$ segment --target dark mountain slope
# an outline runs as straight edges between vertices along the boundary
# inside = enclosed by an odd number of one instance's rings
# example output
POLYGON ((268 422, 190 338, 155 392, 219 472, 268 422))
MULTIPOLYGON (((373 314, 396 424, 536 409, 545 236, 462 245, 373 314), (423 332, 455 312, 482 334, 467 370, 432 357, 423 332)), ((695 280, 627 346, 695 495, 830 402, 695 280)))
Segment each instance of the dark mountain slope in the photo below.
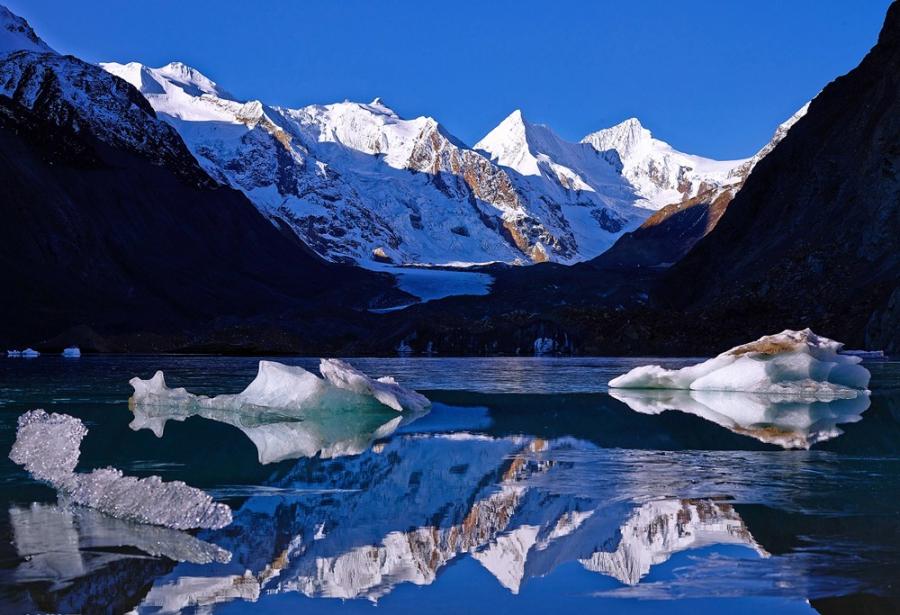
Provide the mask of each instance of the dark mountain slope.
POLYGON ((375 296, 390 291, 390 279, 357 269, 324 263, 291 235, 267 222, 241 193, 218 185, 198 165, 176 133, 157 118, 145 99, 127 83, 75 58, 47 53, 19 52, 0 60, 0 110, 0 288, 4 289, 0 310, 0 342, 18 346, 56 337, 56 342, 86 341, 108 349, 165 349, 209 345, 229 335, 221 331, 239 322, 246 333, 256 328, 303 332, 305 317, 351 318, 375 296))
POLYGON ((900 350, 900 80, 900 4, 891 5, 877 44, 856 69, 828 85, 778 146, 759 163, 714 230, 666 275, 662 288, 663 308, 689 309, 702 315, 712 329, 721 332, 726 327, 773 331, 789 326, 806 326, 851 343, 900 350))

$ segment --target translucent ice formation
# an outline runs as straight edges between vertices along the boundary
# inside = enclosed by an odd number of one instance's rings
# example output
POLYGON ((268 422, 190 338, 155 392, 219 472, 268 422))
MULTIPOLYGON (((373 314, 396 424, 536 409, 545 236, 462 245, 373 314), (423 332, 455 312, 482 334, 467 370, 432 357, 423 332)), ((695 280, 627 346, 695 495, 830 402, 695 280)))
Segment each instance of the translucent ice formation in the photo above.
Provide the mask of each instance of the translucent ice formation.
POLYGON ((62 356, 68 358, 77 358, 81 357, 81 352, 79 346, 71 346, 65 348, 62 353, 62 356))
POLYGON ((349 406, 385 406, 399 412, 405 411, 422 412, 430 405, 428 399, 416 392, 403 388, 391 377, 372 379, 345 362, 334 359, 322 359, 320 366, 323 379, 297 366, 289 366, 270 361, 260 361, 257 376, 243 392, 233 395, 222 395, 211 398, 192 394, 181 388, 167 388, 163 374, 160 370, 149 380, 131 378, 130 383, 134 389, 133 406, 156 406, 229 410, 241 410, 249 408, 266 408, 284 410, 294 410, 318 408, 333 409, 349 406))
POLYGON ((81 440, 89 431, 78 418, 62 414, 48 414, 42 410, 32 410, 19 417, 16 440, 10 453, 10 459, 22 466, 35 478, 48 483, 60 491, 73 503, 90 507, 119 518, 177 529, 206 528, 221 528, 231 523, 231 510, 227 505, 214 502, 209 495, 180 481, 164 482, 157 475, 141 479, 123 475, 121 471, 112 468, 98 469, 86 474, 73 472, 79 460, 81 440))
POLYGON ((665 369, 657 365, 641 366, 608 382, 611 388, 652 389, 684 389, 695 390, 814 395, 820 398, 845 396, 847 391, 866 390, 870 376, 868 370, 861 366, 859 357, 839 354, 843 344, 817 335, 807 328, 801 331, 786 330, 779 334, 766 336, 747 344, 733 348, 705 362, 675 370, 665 369))

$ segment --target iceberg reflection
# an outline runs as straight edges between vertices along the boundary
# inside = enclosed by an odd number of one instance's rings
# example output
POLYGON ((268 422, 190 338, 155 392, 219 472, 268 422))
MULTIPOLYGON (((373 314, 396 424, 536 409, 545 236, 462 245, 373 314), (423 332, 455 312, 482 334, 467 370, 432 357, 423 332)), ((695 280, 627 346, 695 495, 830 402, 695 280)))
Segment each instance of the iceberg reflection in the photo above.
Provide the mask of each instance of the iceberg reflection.
POLYGON ((815 443, 832 439, 843 433, 838 425, 859 421, 871 403, 868 391, 848 391, 840 396, 797 395, 695 390, 628 389, 610 389, 609 394, 638 413, 655 415, 668 410, 675 410, 700 417, 739 434, 746 435, 765 443, 777 445, 787 449, 808 449, 815 443))
POLYGON ((168 420, 181 421, 196 416, 234 426, 244 433, 257 448, 259 461, 263 464, 318 455, 324 458, 360 454, 376 440, 394 433, 398 427, 426 414, 431 404, 424 396, 400 386, 390 377, 372 379, 346 363, 335 359, 322 359, 320 366, 321 378, 301 368, 260 360, 257 377, 240 393, 219 395, 211 398, 190 393, 183 388, 168 388, 161 370, 148 380, 133 378, 130 382, 135 392, 128 404, 135 416, 130 426, 133 430, 148 429, 161 438, 168 420))
POLYGON ((112 517, 86 507, 42 504, 35 503, 28 507, 12 506, 9 510, 9 519, 12 531, 12 543, 18 555, 22 560, 12 573, 16 582, 50 581, 57 587, 63 586, 75 579, 92 574, 116 561, 145 556, 123 551, 122 547, 132 547, 147 555, 196 564, 227 563, 232 555, 226 550, 197 538, 185 532, 163 527, 134 523, 112 517))

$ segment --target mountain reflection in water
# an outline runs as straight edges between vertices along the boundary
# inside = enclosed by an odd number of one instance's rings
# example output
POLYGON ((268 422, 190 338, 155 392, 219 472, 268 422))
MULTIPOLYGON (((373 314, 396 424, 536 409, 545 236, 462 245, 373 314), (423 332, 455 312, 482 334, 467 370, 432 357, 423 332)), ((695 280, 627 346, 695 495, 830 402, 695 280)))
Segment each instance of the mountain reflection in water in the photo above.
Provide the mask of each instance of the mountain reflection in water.
POLYGON ((584 610, 610 599, 624 611, 631 600, 741 598, 760 608, 773 604, 808 611, 808 603, 832 605, 840 596, 896 595, 894 571, 900 562, 897 509, 900 493, 900 374, 882 366, 870 397, 831 401, 763 400, 744 396, 710 399, 630 395, 623 402, 604 393, 529 394, 426 391, 434 406, 428 414, 408 415, 369 409, 334 413, 188 412, 158 408, 130 411, 123 401, 101 408, 75 403, 61 408, 83 416, 92 430, 84 444, 91 465, 154 462, 154 472, 204 486, 234 507, 234 522, 224 529, 191 534, 125 523, 61 503, 5 466, 0 492, 7 503, 9 548, 1 552, 0 600, 18 610, 175 612, 207 608, 218 610, 362 608, 373 601, 391 610, 452 610, 454 605, 479 612, 514 610, 584 610), (782 450, 785 445, 814 450, 782 450))

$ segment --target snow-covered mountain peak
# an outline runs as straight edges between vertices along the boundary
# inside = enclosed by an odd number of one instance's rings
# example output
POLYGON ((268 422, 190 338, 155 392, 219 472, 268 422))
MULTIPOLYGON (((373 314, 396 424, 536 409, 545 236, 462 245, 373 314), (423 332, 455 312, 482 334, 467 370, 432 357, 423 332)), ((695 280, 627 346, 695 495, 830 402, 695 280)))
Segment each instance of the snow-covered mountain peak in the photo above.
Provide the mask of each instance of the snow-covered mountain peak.
POLYGON ((475 145, 475 149, 486 152, 493 161, 500 165, 511 169, 524 176, 539 176, 541 173, 536 155, 540 153, 537 141, 546 141, 548 128, 528 123, 520 109, 516 109, 511 113, 475 145))
POLYGON ((26 20, 16 15, 4 6, 0 4, 0 56, 21 50, 44 53, 55 53, 34 31, 26 20))
POLYGON ((699 193, 713 188, 724 187, 736 181, 733 174, 736 168, 745 163, 747 159, 720 161, 680 152, 667 143, 658 139, 636 118, 630 118, 618 124, 587 135, 582 141, 602 153, 615 152, 621 161, 623 174, 643 199, 645 208, 656 209, 694 197, 699 193))
POLYGON ((581 142, 589 143, 599 151, 616 150, 623 161, 641 153, 646 153, 647 149, 653 146, 655 140, 658 145, 669 145, 653 139, 651 132, 643 126, 637 118, 633 117, 611 127, 589 134, 581 142))
POLYGON ((175 61, 154 70, 155 72, 167 78, 172 82, 180 86, 183 90, 192 95, 197 96, 208 94, 228 99, 234 99, 231 95, 220 87, 212 80, 204 75, 200 71, 181 62, 175 61))

